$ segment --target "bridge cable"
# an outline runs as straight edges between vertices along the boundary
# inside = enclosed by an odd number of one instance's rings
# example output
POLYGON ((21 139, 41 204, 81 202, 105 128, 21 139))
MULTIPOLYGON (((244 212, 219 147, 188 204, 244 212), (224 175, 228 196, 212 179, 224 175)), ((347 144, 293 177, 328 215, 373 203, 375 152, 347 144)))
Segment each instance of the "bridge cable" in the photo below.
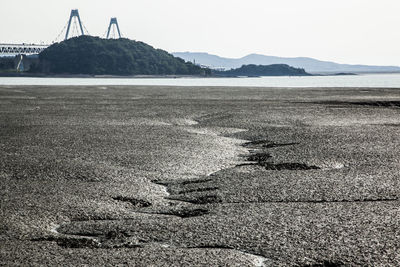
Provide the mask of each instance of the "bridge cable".
POLYGON ((103 39, 105 39, 108 31, 107 29, 102 36, 103 39))
POLYGON ((67 22, 62 30, 52 42, 53 43, 57 42, 59 39, 62 34, 63 36, 63 34, 65 31, 68 25, 68 20, 67 22))
POLYGON ((82 21, 81 23, 83 27, 86 32, 87 35, 90 35, 89 31, 87 29, 83 23, 82 21))

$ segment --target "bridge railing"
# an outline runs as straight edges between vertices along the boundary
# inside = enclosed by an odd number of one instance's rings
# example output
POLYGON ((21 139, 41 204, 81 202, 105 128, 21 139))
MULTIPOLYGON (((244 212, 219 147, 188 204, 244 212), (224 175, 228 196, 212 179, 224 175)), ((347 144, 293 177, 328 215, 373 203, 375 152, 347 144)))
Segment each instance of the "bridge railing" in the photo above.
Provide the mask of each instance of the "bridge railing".
POLYGON ((26 44, 0 44, 0 54, 7 55, 14 55, 23 54, 27 55, 38 54, 48 47, 49 45, 26 44))

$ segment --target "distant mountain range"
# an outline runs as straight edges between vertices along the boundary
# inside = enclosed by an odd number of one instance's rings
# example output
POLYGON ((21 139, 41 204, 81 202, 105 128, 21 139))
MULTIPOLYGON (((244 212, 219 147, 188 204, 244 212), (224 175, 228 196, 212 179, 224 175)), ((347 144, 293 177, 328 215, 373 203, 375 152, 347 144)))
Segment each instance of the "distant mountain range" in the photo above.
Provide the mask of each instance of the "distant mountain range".
POLYGON ((282 64, 286 64, 298 68, 302 68, 311 73, 357 73, 383 73, 400 72, 400 67, 396 66, 382 66, 358 65, 342 64, 326 61, 321 61, 316 59, 304 57, 289 58, 268 56, 257 54, 252 54, 238 59, 230 58, 225 58, 205 53, 178 52, 173 53, 173 55, 181 58, 187 61, 193 62, 213 68, 218 69, 218 68, 229 69, 238 68, 244 65, 252 64, 261 65, 282 64))

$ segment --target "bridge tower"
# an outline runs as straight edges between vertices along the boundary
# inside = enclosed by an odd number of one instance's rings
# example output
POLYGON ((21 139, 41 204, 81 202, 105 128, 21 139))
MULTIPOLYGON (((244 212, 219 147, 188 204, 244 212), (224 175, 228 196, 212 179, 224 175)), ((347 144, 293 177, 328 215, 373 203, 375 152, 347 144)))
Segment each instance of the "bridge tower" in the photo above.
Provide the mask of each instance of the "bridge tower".
POLYGON ((119 38, 121 38, 121 35, 119 27, 117 20, 117 18, 111 18, 111 19, 108 29, 107 33, 107 37, 105 38, 109 39, 110 37, 110 33, 113 26, 114 26, 113 30, 115 31, 115 27, 117 30, 119 38))
POLYGON ((76 24, 76 20, 78 21, 80 30, 81 31, 81 35, 85 35, 83 29, 83 28, 79 14, 78 10, 76 9, 73 10, 71 10, 70 18, 68 23, 67 32, 66 30, 65 41, 66 39, 67 41, 70 30, 72 21, 75 19, 74 23, 75 22, 76 24))

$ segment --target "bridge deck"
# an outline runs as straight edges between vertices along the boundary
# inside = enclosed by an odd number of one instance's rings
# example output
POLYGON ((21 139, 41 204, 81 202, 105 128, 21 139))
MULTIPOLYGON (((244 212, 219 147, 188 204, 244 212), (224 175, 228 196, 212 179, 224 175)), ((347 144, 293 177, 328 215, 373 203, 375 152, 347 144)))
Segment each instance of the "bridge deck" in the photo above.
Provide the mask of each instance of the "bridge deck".
POLYGON ((50 45, 27 44, 0 44, 0 54, 9 55, 26 54, 24 55, 38 54, 50 45))

